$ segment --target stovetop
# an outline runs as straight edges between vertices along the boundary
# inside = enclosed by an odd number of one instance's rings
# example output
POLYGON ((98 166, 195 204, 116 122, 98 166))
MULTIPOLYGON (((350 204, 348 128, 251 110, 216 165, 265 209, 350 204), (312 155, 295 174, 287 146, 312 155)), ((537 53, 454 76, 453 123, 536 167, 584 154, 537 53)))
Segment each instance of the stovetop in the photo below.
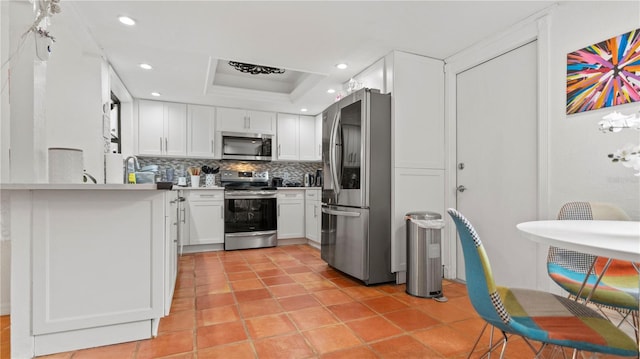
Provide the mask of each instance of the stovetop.
POLYGON ((223 170, 221 173, 221 184, 225 189, 225 191, 274 191, 278 189, 269 185, 269 175, 268 171, 259 172, 257 171, 237 171, 223 170))

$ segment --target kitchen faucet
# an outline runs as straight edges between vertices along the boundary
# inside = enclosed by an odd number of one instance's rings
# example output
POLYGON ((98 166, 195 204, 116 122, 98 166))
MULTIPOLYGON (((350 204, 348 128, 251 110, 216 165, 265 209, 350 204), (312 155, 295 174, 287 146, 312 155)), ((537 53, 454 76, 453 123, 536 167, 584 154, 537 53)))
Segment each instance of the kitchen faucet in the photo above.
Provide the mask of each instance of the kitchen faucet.
POLYGON ((131 172, 135 175, 135 172, 139 170, 140 168, 138 160, 136 156, 131 155, 127 157, 124 161, 124 183, 135 183, 135 177, 133 181, 129 180, 131 172), (132 170, 130 173, 130 168, 129 163, 132 158, 133 160, 133 166, 132 170))

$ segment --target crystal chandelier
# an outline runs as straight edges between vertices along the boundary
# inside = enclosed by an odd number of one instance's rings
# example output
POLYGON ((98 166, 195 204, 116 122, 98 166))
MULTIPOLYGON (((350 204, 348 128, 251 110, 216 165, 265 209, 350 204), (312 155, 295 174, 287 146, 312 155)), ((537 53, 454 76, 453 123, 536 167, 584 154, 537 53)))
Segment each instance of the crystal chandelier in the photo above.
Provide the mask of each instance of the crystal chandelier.
POLYGON ((232 61, 229 61, 228 64, 233 67, 237 70, 244 73, 248 73, 253 75, 262 74, 281 74, 285 72, 285 69, 271 67, 267 66, 251 64, 232 61))

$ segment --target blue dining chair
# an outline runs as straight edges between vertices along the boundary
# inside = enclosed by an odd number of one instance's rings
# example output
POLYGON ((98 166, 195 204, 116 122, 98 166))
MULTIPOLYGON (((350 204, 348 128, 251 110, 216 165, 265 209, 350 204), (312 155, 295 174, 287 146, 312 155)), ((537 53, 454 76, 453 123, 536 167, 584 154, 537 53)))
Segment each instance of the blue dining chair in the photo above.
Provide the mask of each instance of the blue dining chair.
POLYGON ((473 307, 486 324, 470 352, 468 359, 477 346, 486 328, 490 325, 502 332, 502 339, 495 343, 490 343, 489 348, 483 356, 502 346, 500 358, 503 358, 510 334, 522 337, 535 354, 536 359, 548 345, 555 345, 574 349, 572 358, 576 359, 579 351, 595 352, 632 357, 637 357, 639 353, 635 341, 609 321, 594 310, 580 303, 568 298, 541 291, 497 286, 494 281, 489 260, 479 236, 469 221, 460 213, 454 209, 447 209, 455 224, 464 255, 468 295, 473 307), (534 347, 531 340, 543 343, 539 348, 534 347))

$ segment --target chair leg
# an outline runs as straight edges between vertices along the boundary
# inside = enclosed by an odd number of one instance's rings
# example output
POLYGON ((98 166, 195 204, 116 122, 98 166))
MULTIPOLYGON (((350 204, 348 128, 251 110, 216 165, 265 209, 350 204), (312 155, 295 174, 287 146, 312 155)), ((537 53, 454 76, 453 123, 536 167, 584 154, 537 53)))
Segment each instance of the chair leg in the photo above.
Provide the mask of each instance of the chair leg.
POLYGON ((486 329, 489 324, 490 323, 486 322, 482 329, 473 346, 467 358, 468 359, 470 359, 474 351, 483 335, 486 329))
POLYGON ((577 349, 573 349, 572 359, 577 359, 578 355, 578 351, 577 349))
MULTIPOLYGON (((500 358, 503 358, 507 343, 508 338, 506 333, 501 331, 503 335, 503 339, 500 340, 493 344, 493 335, 495 327, 491 326, 490 338, 489 347, 486 351, 482 353, 479 359, 485 358, 490 359, 491 353, 502 344, 502 350, 500 358)), ((470 359, 481 338, 489 324, 486 323, 477 339, 468 356, 467 355, 467 359, 470 359)))
POLYGON ((508 342, 508 337, 505 332, 502 332, 503 336, 503 343, 500 356, 500 359, 503 359, 504 357, 504 356, 508 342))

